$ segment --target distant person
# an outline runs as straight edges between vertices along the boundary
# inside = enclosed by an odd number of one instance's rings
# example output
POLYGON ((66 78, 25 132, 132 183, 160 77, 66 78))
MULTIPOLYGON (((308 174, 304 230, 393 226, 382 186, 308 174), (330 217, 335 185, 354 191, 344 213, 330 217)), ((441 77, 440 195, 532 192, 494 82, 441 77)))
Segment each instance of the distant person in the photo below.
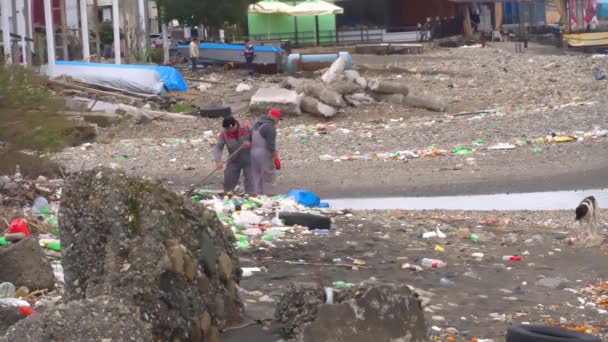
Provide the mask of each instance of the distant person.
POLYGON ((213 151, 213 155, 216 165, 216 169, 220 170, 224 169, 224 192, 232 192, 238 184, 242 173, 244 178, 245 188, 245 192, 252 195, 255 191, 254 180, 251 173, 251 129, 249 125, 243 125, 233 117, 230 116, 223 119, 222 125, 223 129, 218 138, 218 142, 213 151), (231 158, 228 162, 224 163, 222 157, 225 146, 231 158))
POLYGON ((276 137, 277 133, 276 126, 281 118, 281 112, 277 109, 271 109, 267 116, 260 118, 254 125, 252 133, 252 144, 251 148, 252 172, 256 194, 275 195, 276 191, 275 187, 276 183, 276 171, 281 169, 281 162, 279 158, 276 146, 276 137))
POLYGON ((253 76, 254 69, 253 68, 253 63, 255 56, 254 45, 248 40, 250 39, 245 39, 245 48, 242 54, 244 56, 246 64, 246 68, 250 76, 253 76))
POLYGON ((192 63, 192 70, 193 72, 197 72, 198 68, 197 69, 197 64, 200 52, 199 45, 200 47, 199 39, 195 36, 190 43, 189 47, 190 49, 190 56, 192 63))

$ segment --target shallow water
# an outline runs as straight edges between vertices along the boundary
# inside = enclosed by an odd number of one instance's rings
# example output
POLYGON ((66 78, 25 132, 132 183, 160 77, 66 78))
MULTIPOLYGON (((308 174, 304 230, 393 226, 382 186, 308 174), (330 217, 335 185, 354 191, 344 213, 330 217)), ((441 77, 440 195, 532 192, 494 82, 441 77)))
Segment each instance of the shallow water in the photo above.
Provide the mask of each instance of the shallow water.
POLYGON ((374 210, 391 210, 395 209, 406 210, 456 210, 489 211, 497 210, 501 211, 510 210, 565 210, 574 209, 584 197, 593 195, 596 199, 600 208, 604 205, 608 205, 608 189, 595 189, 591 190, 521 193, 461 196, 415 197, 355 198, 327 199, 333 209, 374 210))

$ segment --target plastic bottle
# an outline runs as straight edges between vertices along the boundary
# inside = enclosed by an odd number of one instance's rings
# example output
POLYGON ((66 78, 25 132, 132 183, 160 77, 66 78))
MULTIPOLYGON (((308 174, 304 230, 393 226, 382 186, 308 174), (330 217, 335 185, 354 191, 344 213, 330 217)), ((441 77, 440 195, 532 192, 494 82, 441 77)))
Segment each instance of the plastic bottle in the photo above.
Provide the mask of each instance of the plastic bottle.
POLYGON ((16 169, 15 175, 14 176, 15 180, 19 180, 18 181, 22 179, 22 175, 20 167, 20 165, 16 165, 15 169, 16 169))
POLYGON ((449 265, 445 262, 440 260, 435 259, 423 258, 421 262, 422 267, 429 268, 444 268, 448 266, 449 265))
POLYGON ((330 287, 325 287, 326 301, 325 305, 326 304, 333 304, 334 302, 334 298, 333 289, 330 287))
POLYGON ((520 256, 506 255, 508 256, 503 256, 503 261, 521 262, 522 261, 522 257, 520 256))
POLYGON ((346 282, 340 281, 338 281, 333 283, 334 287, 339 289, 340 288, 346 288, 354 286, 354 284, 346 282))
POLYGON ((240 249, 246 249, 250 248, 250 245, 246 236, 241 236, 238 244, 240 249))
POLYGON ((455 282, 452 281, 446 278, 441 278, 440 281, 440 285, 444 287, 454 287, 456 286, 455 282))
POLYGON ((16 291, 15 287, 12 283, 8 282, 5 282, 0 284, 0 298, 14 298, 15 296, 16 291))
POLYGON ((423 270, 424 269, 420 266, 408 263, 401 265, 402 270, 403 269, 406 269, 418 272, 423 270))
POLYGON ((470 236, 470 240, 474 242, 479 242, 479 236, 475 234, 473 234, 470 236))
POLYGON ((60 252, 61 251, 61 247, 60 242, 48 242, 45 247, 52 250, 60 252))
POLYGON ((39 216, 43 216, 43 209, 45 208, 49 209, 48 208, 49 203, 47 199, 43 197, 38 197, 34 202, 32 207, 31 210, 32 215, 33 215, 37 217, 39 216))

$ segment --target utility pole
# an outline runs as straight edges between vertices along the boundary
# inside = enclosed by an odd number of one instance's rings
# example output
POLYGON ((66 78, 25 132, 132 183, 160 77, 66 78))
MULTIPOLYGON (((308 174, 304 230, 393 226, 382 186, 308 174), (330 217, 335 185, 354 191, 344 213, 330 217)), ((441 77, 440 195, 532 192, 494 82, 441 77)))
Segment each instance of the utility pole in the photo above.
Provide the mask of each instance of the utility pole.
POLYGON ((94 0, 93 7, 94 16, 93 20, 95 28, 96 38, 96 52, 98 61, 101 60, 101 56, 102 52, 101 49, 100 30, 99 17, 99 13, 98 0, 94 0))

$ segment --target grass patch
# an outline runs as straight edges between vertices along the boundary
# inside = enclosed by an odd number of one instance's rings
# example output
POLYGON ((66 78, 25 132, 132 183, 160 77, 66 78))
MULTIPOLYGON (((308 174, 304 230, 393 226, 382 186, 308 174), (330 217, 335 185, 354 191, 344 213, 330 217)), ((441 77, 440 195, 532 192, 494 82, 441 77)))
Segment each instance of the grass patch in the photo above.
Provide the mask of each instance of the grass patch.
POLYGON ((45 78, 37 75, 30 69, 14 65, 0 66, 0 141, 6 143, 10 149, 19 150, 29 150, 45 152, 51 152, 58 151, 69 145, 75 145, 82 141, 83 137, 90 138, 91 132, 87 132, 76 123, 67 119, 61 114, 65 107, 63 98, 52 95, 48 90, 45 78))
POLYGON ((170 108, 170 112, 177 113, 191 113, 193 110, 191 106, 187 104, 183 103, 177 103, 170 108))

